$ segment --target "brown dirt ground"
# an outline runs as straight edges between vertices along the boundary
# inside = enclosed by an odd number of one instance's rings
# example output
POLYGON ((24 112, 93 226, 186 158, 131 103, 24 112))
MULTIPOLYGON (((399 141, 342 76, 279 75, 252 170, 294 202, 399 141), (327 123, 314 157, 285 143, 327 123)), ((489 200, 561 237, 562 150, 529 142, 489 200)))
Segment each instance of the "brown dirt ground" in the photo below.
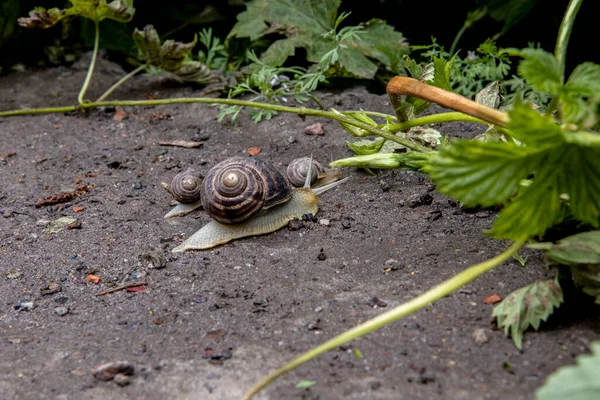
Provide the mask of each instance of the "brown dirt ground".
MULTIPOLYGON (((354 169, 342 171, 351 181, 324 195, 318 217, 332 220, 329 226, 306 222, 297 230, 284 229, 272 234, 241 240, 210 251, 178 254, 169 251, 209 220, 201 211, 168 221, 163 219, 171 200, 159 184, 192 164, 205 171, 217 162, 256 146, 263 149, 259 156, 273 161, 283 170, 291 159, 312 153, 323 162, 351 155, 344 142, 350 137, 333 121, 284 115, 256 125, 244 113, 237 126, 216 122, 217 108, 204 105, 176 105, 163 107, 128 109, 129 117, 115 121, 113 109, 0 119, 0 299, 0 399, 236 399, 262 376, 321 342, 411 298, 473 264, 499 254, 507 244, 483 236, 495 217, 490 211, 467 212, 436 192, 423 174, 385 170, 374 177, 354 169), (128 360, 137 368, 129 386, 94 380, 90 370, 100 363, 128 360), (64 205, 35 208, 36 199, 65 190, 73 190, 80 182, 89 185, 88 193, 64 205), (47 234, 40 223, 63 216, 77 216, 82 228, 47 234), (160 140, 189 139, 198 135, 210 136, 199 150, 158 146, 160 140), (149 282, 147 290, 140 292, 121 291, 98 297, 95 293, 136 278, 149 282), (403 204, 412 195, 432 194, 433 203, 412 208, 403 204), (304 135, 305 127, 318 121, 325 125, 325 136, 304 135), (51 295, 40 292, 51 283, 59 284, 60 291, 51 295), (16 310, 16 304, 33 300, 34 310, 16 310), (99 284, 85 282, 89 272, 102 277, 99 284), (69 307, 66 316, 56 315, 56 307, 69 307), (212 348, 216 359, 204 358, 212 348), (391 258, 394 270, 386 273, 391 258), (318 259, 322 248, 326 259, 318 259)), ((452 295, 403 320, 352 343, 365 355, 360 360, 348 349, 334 350, 280 379, 258 399, 530 399, 548 374, 587 350, 590 341, 599 339, 600 321, 597 307, 592 313, 565 311, 542 326, 542 333, 526 333, 522 352, 491 323, 491 307, 482 300, 495 292, 504 297, 517 288, 549 275, 539 253, 524 251, 530 257, 526 269, 511 260, 452 295), (480 346, 474 343, 473 332, 482 328, 488 341, 480 346), (294 388, 301 379, 318 381, 311 389, 294 388)), ((85 74, 85 60, 74 65, 41 71, 17 73, 0 78, 0 109, 72 104, 85 74)), ((387 97, 368 93, 363 87, 317 93, 325 107, 391 112, 387 97)), ((200 90, 174 84, 157 77, 136 77, 112 98, 143 99, 150 93, 157 98, 202 95, 200 90)), ((124 72, 120 67, 101 59, 88 98, 97 96, 124 72)), ((444 133, 472 137, 481 128, 463 124, 447 124, 444 133)))

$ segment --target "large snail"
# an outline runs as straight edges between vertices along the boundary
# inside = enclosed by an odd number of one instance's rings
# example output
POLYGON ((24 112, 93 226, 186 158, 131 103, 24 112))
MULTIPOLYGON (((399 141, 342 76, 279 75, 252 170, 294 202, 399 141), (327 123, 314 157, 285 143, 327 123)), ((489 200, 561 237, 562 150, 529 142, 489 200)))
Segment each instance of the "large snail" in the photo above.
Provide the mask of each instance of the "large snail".
MULTIPOLYGON (((343 183, 349 178, 339 180, 339 171, 328 171, 313 162, 311 157, 305 157, 306 168, 301 165, 305 178, 303 187, 295 187, 290 184, 289 171, 287 180, 271 163, 255 158, 246 158, 236 157, 225 160, 211 168, 203 179, 194 171, 186 171, 173 180, 170 186, 163 184, 168 191, 175 196, 179 191, 180 181, 185 184, 185 192, 197 189, 193 182, 200 183, 200 202, 205 210, 213 220, 207 224, 174 249, 173 252, 208 249, 238 238, 266 234, 277 230, 287 225, 291 219, 301 218, 304 214, 317 214, 320 194, 343 183), (315 178, 312 170, 320 168, 315 178), (320 186, 311 187, 311 182, 316 182, 320 186)), ((189 212, 187 206, 198 208, 198 200, 185 197, 184 201, 193 201, 189 203, 182 203, 176 207, 184 207, 184 213, 189 212)), ((182 214, 180 210, 174 213, 172 209, 164 218, 182 214)))

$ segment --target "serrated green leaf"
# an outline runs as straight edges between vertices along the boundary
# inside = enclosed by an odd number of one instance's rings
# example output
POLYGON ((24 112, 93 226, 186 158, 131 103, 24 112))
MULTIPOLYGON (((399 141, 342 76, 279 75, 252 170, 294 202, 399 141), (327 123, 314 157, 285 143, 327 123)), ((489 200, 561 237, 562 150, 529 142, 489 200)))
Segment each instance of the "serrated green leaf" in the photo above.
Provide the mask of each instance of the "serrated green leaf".
POLYGON ((520 288, 513 292, 504 299, 493 309, 492 316, 497 318, 498 326, 504 328, 506 335, 510 334, 517 348, 522 349, 522 336, 526 329, 530 326, 537 330, 541 322, 546 320, 551 315, 555 308, 558 308, 563 301, 563 295, 562 290, 556 280, 552 279, 551 280, 539 281, 527 286, 520 288))
POLYGON ((518 65, 518 73, 526 79, 527 83, 537 90, 549 93, 554 95, 558 94, 562 85, 562 78, 558 62, 553 54, 547 52, 541 49, 527 48, 522 50, 517 54, 524 58, 518 65))
POLYGON ((295 54, 296 43, 295 39, 284 39, 274 42, 261 56, 261 61, 266 64, 274 67, 283 65, 287 58, 295 54))
POLYGON ((317 383, 316 381, 308 380, 303 380, 296 384, 296 388, 309 388, 313 386, 317 383))
POLYGON ((358 78, 367 79, 371 79, 374 77, 378 67, 364 55, 359 49, 351 47, 338 49, 339 57, 338 63, 341 68, 332 67, 328 74, 333 76, 358 78))
POLYGON ((596 228, 600 225, 600 150, 596 148, 588 148, 580 146, 571 145, 565 146, 566 150, 560 161, 565 186, 561 185, 561 189, 569 195, 569 204, 573 214, 578 220, 589 223, 596 228))
POLYGON ((448 61, 442 58, 434 57, 433 64, 434 62, 434 75, 432 85, 452 92, 450 81, 450 74, 453 61, 454 57, 448 61))
POLYGON ((99 22, 105 19, 112 19, 121 22, 130 22, 135 12, 133 5, 133 0, 114 0, 109 3, 105 0, 69 0, 71 7, 64 9, 54 8, 47 10, 41 7, 37 7, 29 13, 29 17, 19 18, 18 22, 22 27, 37 28, 48 28, 54 25, 65 17, 76 16, 80 16, 99 22))
POLYGON ((424 169, 431 179, 436 182, 438 190, 443 193, 455 197, 468 206, 474 206, 478 205, 486 207, 504 203, 517 192, 520 180, 525 178, 541 161, 540 151, 532 148, 523 147, 511 144, 462 140, 457 140, 450 146, 441 147, 437 154, 432 156, 424 169))
MULTIPOLYGON (((347 132, 356 137, 363 137, 372 136, 372 133, 367 131, 363 129, 347 123, 343 122, 339 122, 340 124, 347 132)), ((342 113, 332 108, 330 110, 335 114, 339 115, 343 115, 357 120, 357 121, 367 123, 373 126, 376 126, 376 123, 365 114, 364 117, 352 112, 348 113, 342 113)))
POLYGON ((595 231, 585 232, 572 235, 562 239, 556 243, 547 242, 528 244, 529 248, 544 250, 547 257, 556 263, 565 265, 586 264, 600 264, 600 231, 595 231))
POLYGON ((578 93, 582 96, 587 97, 597 95, 600 90, 600 65, 589 62, 585 62, 578 65, 573 71, 569 77, 565 85, 566 89, 578 93))
POLYGON ((407 69, 411 76, 411 77, 415 79, 419 79, 423 73, 423 67, 414 60, 407 55, 404 55, 403 58, 405 68, 407 69))
POLYGON ((564 142, 564 136, 561 127, 549 116, 544 115, 535 110, 529 105, 516 101, 513 108, 508 113, 510 120, 507 127, 510 130, 513 137, 526 144, 533 145, 544 145, 553 144, 559 142, 564 142))
POLYGON ((560 368, 548 377, 544 385, 536 391, 536 400, 597 400, 600 396, 600 341, 596 341, 590 345, 592 354, 588 355, 581 355, 577 357, 577 365, 565 366, 560 368))
POLYGON ((355 43, 358 49, 365 55, 380 62, 385 65, 387 70, 396 74, 400 74, 404 71, 403 64, 403 58, 409 51, 408 45, 403 35, 383 20, 379 19, 372 19, 364 25, 364 30, 355 43))

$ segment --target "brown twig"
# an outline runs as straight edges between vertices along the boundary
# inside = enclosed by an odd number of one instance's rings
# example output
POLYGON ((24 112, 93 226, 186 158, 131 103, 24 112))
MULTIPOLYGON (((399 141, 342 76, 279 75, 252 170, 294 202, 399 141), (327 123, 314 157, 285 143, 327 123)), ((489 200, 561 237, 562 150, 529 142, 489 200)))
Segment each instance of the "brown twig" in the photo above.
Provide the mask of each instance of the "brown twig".
POLYGON ((139 282, 132 282, 128 283, 109 289, 96 293, 96 296, 104 295, 107 294, 122 290, 124 290, 131 287, 135 287, 147 285, 147 281, 143 281, 139 282))
POLYGON ((388 84, 386 88, 387 94, 398 95, 405 95, 420 98, 447 108, 467 114, 501 127, 506 127, 509 121, 508 115, 503 112, 468 99, 462 96, 434 86, 429 85, 412 78, 396 76, 388 84))

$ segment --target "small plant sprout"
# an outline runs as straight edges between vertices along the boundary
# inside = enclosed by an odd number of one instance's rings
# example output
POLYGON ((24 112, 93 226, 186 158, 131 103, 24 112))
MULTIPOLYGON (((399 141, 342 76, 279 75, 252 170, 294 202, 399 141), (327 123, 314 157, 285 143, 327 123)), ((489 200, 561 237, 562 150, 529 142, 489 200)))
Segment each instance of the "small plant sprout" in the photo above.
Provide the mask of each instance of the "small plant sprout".
POLYGON ((520 253, 518 253, 513 256, 513 259, 517 261, 523 268, 525 268, 528 260, 529 256, 527 256, 523 257, 520 253))

